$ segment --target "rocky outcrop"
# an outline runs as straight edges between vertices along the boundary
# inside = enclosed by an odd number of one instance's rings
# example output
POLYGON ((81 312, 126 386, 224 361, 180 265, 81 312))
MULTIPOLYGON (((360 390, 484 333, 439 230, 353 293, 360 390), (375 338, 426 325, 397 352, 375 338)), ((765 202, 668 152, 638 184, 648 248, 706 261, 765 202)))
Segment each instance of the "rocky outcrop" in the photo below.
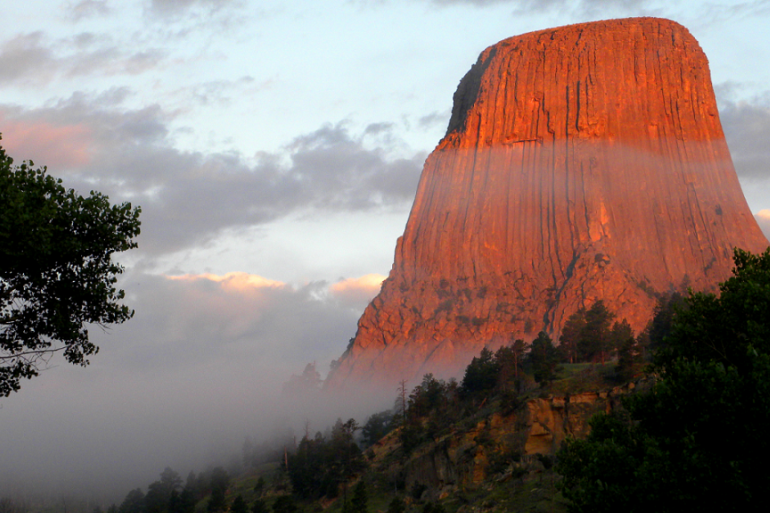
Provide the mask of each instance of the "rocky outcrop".
POLYGON ((360 320, 356 337, 328 380, 328 386, 415 378, 428 371, 456 375, 483 346, 496 347, 515 337, 530 340, 542 329, 557 337, 567 316, 602 299, 619 318, 626 318, 637 331, 643 328, 654 310, 655 294, 689 286, 699 290, 712 290, 731 273, 733 246, 756 252, 768 246, 742 195, 721 127, 705 54, 687 30, 675 22, 650 17, 589 23, 535 32, 507 39, 485 50, 458 86, 447 134, 427 159, 404 235, 398 240, 392 272, 360 320))
POLYGON ((553 457, 567 437, 582 439, 589 434, 589 420, 597 413, 608 413, 620 406, 620 397, 635 389, 634 383, 626 386, 599 392, 589 392, 567 396, 550 396, 545 398, 531 399, 515 411, 507 414, 495 412, 464 433, 454 432, 435 442, 419 449, 404 465, 402 478, 408 491, 421 484, 433 490, 435 494, 482 484, 494 473, 510 471, 515 467, 532 470, 542 456, 553 457), (505 464, 495 469, 496 458, 505 464))

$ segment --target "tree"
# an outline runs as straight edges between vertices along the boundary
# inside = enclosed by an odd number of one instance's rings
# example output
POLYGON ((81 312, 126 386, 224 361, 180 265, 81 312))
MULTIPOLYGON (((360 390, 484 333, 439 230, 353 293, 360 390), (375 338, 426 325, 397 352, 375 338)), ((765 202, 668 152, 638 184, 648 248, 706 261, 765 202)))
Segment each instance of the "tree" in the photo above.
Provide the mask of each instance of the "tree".
POLYGON ((529 359, 532 367, 535 381, 541 386, 555 379, 557 366, 559 361, 558 352, 554 346, 551 339, 546 333, 541 331, 538 336, 532 343, 530 347, 529 359))
POLYGON ((87 366, 89 357, 99 350, 90 340, 86 324, 106 325, 124 322, 132 317, 133 311, 121 303, 125 293, 114 286, 124 268, 111 260, 112 254, 138 247, 132 239, 140 233, 139 208, 132 208, 130 202, 111 206, 107 196, 92 190, 88 196, 81 196, 71 189, 65 189, 60 180, 48 175, 45 167, 35 168, 31 161, 16 165, 0 146, 0 288, 0 397, 19 390, 21 379, 35 377, 58 351, 72 364, 87 366))
POLYGON ((252 505, 251 509, 251 513, 269 513, 269 510, 264 500, 262 499, 256 499, 252 505))
POLYGON ((400 497, 396 496, 391 501, 388 506, 387 513, 404 513, 406 510, 406 505, 404 501, 400 497))
POLYGON ((236 496, 230 509, 230 513, 249 513, 249 509, 247 504, 240 494, 236 496))
POLYGON ((362 429, 362 442, 364 447, 368 447, 374 444, 381 439, 393 429, 393 423, 394 416, 391 410, 386 410, 381 412, 373 414, 368 418, 362 429))
POLYGON ((618 361, 615 370, 616 375, 618 380, 622 382, 628 381, 632 379, 637 365, 641 360, 641 354, 637 341, 634 337, 630 337, 619 343, 618 352, 618 361))
POLYGON ((223 511, 227 509, 226 492, 230 483, 230 478, 227 472, 220 466, 213 468, 211 473, 210 482, 211 495, 206 509, 211 512, 223 511))
POLYGON ((671 332, 675 317, 678 311, 681 311, 686 308, 685 298, 679 292, 659 296, 653 318, 648 325, 646 330, 649 338, 649 349, 653 351, 664 347, 666 339, 671 332))
POLYGON ((461 390, 468 395, 490 391, 495 388, 498 379, 499 365, 493 354, 489 349, 485 347, 481 351, 479 356, 473 358, 471 362, 466 368, 464 376, 461 385, 461 390))
POLYGON ((289 495, 282 495, 277 498, 272 505, 272 509, 274 513, 296 513, 298 509, 297 505, 293 498, 289 495))
POLYGON ((578 347, 581 339, 582 333, 586 326, 586 312, 584 308, 581 308, 569 316, 563 327, 559 340, 559 348, 563 355, 565 360, 571 363, 575 363, 578 359, 578 347))
POLYGON ((124 499, 119 508, 119 513, 146 513, 145 496, 141 489, 137 488, 128 492, 127 496, 124 499))
POLYGON ((368 513, 368 496, 365 482, 362 478, 355 486, 353 490, 353 495, 351 501, 351 513, 368 513))
POLYGON ((339 484, 347 482, 357 473, 363 470, 366 464, 360 449, 353 439, 354 432, 358 429, 355 419, 351 419, 344 423, 339 418, 332 429, 328 440, 319 432, 313 440, 303 436, 295 453, 288 455, 288 473, 293 492, 298 497, 304 499, 315 499, 325 496, 332 498, 337 496, 339 484))
POLYGON ((697 359, 703 361, 712 360, 744 370, 750 368, 754 353, 770 354, 770 246, 763 254, 755 255, 739 249, 735 249, 733 276, 720 285, 720 295, 705 293, 693 293, 687 298, 685 307, 676 309, 670 331, 664 342, 664 347, 657 353, 655 361, 658 365, 664 367, 678 358, 697 359))
POLYGON ((178 491, 182 488, 182 480, 179 474, 167 466, 161 474, 161 479, 150 484, 145 499, 146 509, 148 513, 165 513, 171 509, 171 501, 172 497, 176 492, 175 502, 174 507, 181 507, 181 503, 178 503, 179 497, 178 491))
POLYGON ((28 503, 21 501, 15 501, 9 497, 0 497, 0 513, 27 513, 30 509, 28 503))
POLYGON ((598 300, 585 312, 585 325, 582 329, 580 338, 578 342, 578 351, 583 361, 600 361, 604 364, 607 356, 611 349, 611 322, 615 316, 607 309, 602 300, 598 300))
POLYGON ((256 482, 253 490, 255 494, 258 498, 262 496, 266 484, 265 480, 263 476, 260 476, 256 482))
POLYGON ((628 397, 622 402, 628 415, 602 414, 591 420, 592 430, 587 440, 568 440, 559 455, 558 472, 563 475, 562 492, 571 503, 569 511, 753 511, 764 510, 770 500, 770 475, 762 470, 770 457, 770 440, 765 434, 770 421, 770 249, 757 256, 736 249, 734 275, 720 286, 721 295, 692 293, 685 299, 685 309, 676 309, 664 347, 655 354, 655 369, 659 379, 651 390, 628 397))

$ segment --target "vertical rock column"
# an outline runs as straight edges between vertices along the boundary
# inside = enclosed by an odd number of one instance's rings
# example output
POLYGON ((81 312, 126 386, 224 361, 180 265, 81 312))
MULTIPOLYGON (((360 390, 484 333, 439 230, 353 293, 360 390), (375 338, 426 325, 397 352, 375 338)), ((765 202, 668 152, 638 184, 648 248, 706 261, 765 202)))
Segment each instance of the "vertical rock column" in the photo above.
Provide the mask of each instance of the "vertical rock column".
POLYGON ((657 293, 683 289, 712 290, 731 273, 733 246, 761 252, 768 244, 751 214, 742 193, 721 128, 706 57, 691 33, 675 22, 651 17, 587 23, 535 32, 507 39, 485 50, 458 86, 447 134, 426 161, 404 235, 398 239, 393 270, 360 320, 355 340, 327 381, 329 387, 417 378, 424 372, 455 376, 483 346, 496 347, 515 338, 530 340, 542 329, 557 337, 567 316, 602 299, 614 313, 640 331, 651 317, 657 293))

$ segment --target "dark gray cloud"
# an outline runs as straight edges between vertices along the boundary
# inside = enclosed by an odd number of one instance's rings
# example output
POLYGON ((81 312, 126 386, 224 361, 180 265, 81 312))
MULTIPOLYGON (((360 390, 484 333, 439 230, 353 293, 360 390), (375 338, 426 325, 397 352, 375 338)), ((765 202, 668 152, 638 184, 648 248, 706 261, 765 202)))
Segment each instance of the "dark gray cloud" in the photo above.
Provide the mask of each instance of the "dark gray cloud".
POLYGON ((279 153, 259 153, 253 161, 237 153, 205 153, 176 150, 169 126, 174 117, 156 105, 134 110, 117 108, 115 103, 131 94, 127 89, 117 89, 98 96, 79 93, 50 107, 28 110, 10 106, 0 106, 0 132, 4 132, 5 146, 17 160, 28 158, 49 166, 51 173, 64 177, 68 185, 84 192, 94 188, 107 194, 115 201, 128 200, 143 207, 143 224, 140 245, 143 252, 156 255, 207 242, 227 230, 266 223, 290 214, 318 211, 362 211, 403 206, 412 200, 425 154, 421 152, 406 158, 393 156, 386 146, 371 146, 371 139, 387 140, 395 128, 387 124, 371 125, 359 135, 351 133, 344 124, 328 125, 295 138, 279 153))
POLYGON ((154 68, 164 61, 166 54, 163 49, 150 47, 134 51, 125 49, 134 47, 117 43, 110 36, 87 33, 81 33, 67 39, 51 40, 42 31, 17 35, 0 44, 0 84, 45 84, 59 77, 75 77, 87 75, 98 75, 107 76, 121 74, 136 75, 154 68))
POLYGON ((770 92, 754 96, 748 99, 737 99, 742 87, 738 84, 726 83, 715 87, 720 107, 720 117, 736 170, 739 177, 754 180, 770 180, 770 147, 767 143, 770 132, 770 92))
POLYGON ((42 44, 43 36, 42 32, 33 32, 33 33, 18 35, 2 43, 0 47, 0 84, 24 78, 46 81, 51 77, 52 67, 56 67, 56 59, 48 46, 42 44))

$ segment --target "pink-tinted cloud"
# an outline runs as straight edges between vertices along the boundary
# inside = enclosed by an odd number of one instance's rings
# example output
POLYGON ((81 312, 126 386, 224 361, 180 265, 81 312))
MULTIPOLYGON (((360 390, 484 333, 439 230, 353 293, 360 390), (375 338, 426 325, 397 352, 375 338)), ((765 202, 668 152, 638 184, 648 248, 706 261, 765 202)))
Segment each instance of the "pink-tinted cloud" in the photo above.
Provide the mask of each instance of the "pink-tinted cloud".
POLYGON ((379 293, 382 283, 386 277, 378 274, 368 274, 357 278, 351 278, 342 280, 331 285, 329 289, 332 296, 345 306, 360 308, 364 307, 379 293))
POLYGON ((766 237, 770 240, 770 209, 763 209, 754 215, 761 229, 766 237))
POLYGON ((287 285, 282 282, 268 279, 260 276, 243 272, 231 272, 223 275, 218 275, 210 273, 196 274, 189 274, 177 276, 168 276, 167 279, 191 282, 202 280, 206 280, 220 284, 225 289, 236 291, 247 291, 266 287, 275 288, 285 287, 287 285))
POLYGON ((31 160, 40 165, 45 165, 55 169, 70 168, 84 166, 90 163, 91 158, 90 151, 92 140, 90 127, 83 124, 76 124, 56 125, 45 121, 9 119, 0 111, 0 132, 3 138, 0 143, 17 163, 23 160, 31 160))

